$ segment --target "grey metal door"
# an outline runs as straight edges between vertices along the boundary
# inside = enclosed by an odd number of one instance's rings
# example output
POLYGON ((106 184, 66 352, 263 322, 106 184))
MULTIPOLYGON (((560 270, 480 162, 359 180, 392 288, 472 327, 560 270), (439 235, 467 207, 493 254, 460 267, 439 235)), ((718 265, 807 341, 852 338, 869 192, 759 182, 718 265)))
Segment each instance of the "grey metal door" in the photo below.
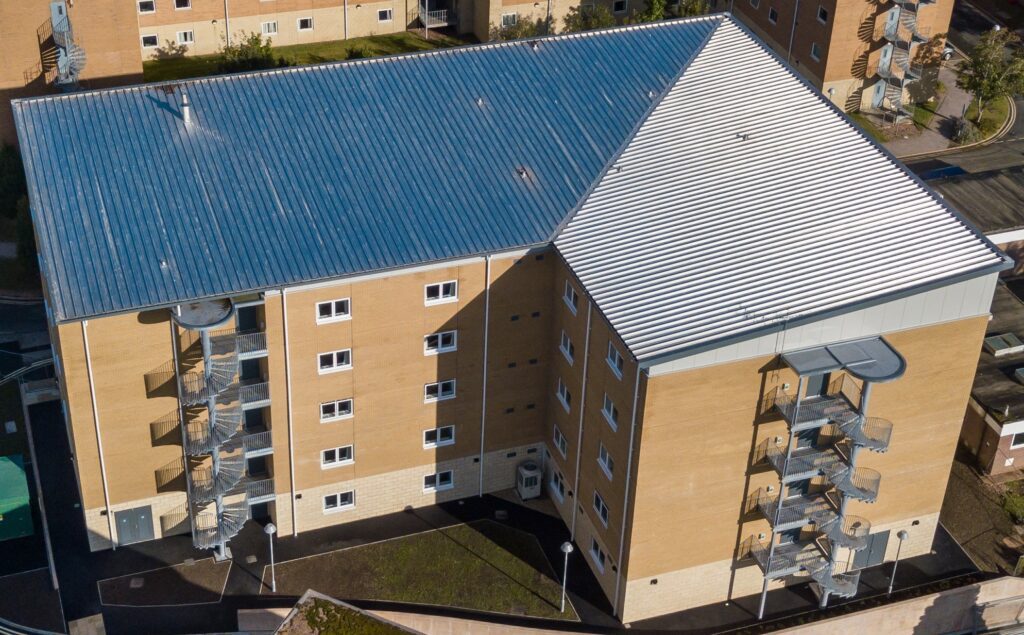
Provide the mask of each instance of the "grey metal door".
POLYGON ((120 546, 154 539, 152 516, 150 505, 126 510, 115 512, 115 518, 117 529, 117 539, 120 546))
POLYGON ((875 566, 881 564, 884 559, 890 534, 889 530, 868 535, 867 547, 855 553, 853 565, 854 569, 860 569, 875 566))

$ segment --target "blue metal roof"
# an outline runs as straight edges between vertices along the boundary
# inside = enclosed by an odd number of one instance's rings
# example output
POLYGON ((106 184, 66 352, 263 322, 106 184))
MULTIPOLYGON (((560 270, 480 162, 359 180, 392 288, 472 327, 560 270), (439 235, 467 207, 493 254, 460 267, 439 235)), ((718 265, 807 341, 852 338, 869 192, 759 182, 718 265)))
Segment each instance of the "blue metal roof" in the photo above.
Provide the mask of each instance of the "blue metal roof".
POLYGON ((453 258, 548 242, 652 107, 724 18, 720 16, 511 43, 483 45, 386 58, 15 101, 14 109, 27 172, 43 271, 56 321, 64 321, 453 258), (180 112, 183 90, 191 102, 192 122, 186 125, 180 112))

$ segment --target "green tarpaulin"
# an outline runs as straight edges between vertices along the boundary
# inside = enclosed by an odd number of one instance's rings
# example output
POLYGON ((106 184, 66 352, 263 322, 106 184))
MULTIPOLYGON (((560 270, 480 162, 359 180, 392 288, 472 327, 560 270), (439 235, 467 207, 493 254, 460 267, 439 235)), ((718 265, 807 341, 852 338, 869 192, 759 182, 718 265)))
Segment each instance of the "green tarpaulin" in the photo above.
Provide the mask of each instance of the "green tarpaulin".
POLYGON ((32 535, 34 531, 30 503, 29 489, 22 455, 15 454, 0 457, 0 541, 32 535))

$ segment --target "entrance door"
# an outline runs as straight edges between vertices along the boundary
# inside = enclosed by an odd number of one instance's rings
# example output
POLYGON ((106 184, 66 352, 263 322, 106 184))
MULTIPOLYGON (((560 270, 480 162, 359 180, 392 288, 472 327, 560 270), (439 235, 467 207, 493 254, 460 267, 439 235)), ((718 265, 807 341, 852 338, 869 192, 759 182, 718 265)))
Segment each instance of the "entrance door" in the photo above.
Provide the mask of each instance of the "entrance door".
POLYGON ((154 539, 152 515, 150 505, 126 510, 115 512, 115 520, 117 528, 117 540, 119 545, 125 545, 154 539))
POLYGON ((886 81, 884 79, 877 82, 874 87, 871 104, 875 108, 882 108, 884 98, 886 81))
POLYGON ((823 396, 827 393, 830 379, 830 373, 808 376, 806 380, 805 398, 811 398, 823 396))
POLYGON ((869 534, 866 547, 855 554, 853 565, 853 569, 860 569, 878 565, 883 562, 890 534, 889 530, 886 531, 869 534))

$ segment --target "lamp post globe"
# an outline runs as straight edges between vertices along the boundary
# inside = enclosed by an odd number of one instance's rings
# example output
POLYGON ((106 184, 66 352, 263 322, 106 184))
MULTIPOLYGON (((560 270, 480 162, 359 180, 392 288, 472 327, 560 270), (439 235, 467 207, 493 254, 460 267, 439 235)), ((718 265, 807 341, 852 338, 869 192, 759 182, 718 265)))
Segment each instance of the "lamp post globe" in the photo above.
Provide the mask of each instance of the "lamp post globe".
POLYGON ((565 609, 566 593, 566 587, 569 555, 574 551, 574 547, 570 541, 564 541, 560 547, 560 549, 564 555, 563 575, 560 612, 564 613, 565 609))

